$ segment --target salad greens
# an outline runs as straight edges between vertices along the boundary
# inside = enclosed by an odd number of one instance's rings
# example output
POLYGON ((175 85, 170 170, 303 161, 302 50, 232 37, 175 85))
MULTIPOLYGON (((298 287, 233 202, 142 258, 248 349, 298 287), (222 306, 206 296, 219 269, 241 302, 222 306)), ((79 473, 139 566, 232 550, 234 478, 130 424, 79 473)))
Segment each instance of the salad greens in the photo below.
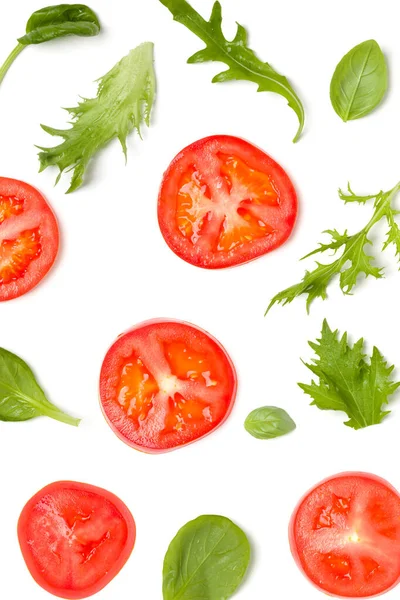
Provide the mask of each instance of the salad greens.
POLYGON ((55 129, 42 124, 42 128, 51 135, 61 137, 64 141, 55 147, 47 148, 39 147, 40 172, 50 166, 57 166, 60 172, 56 184, 64 171, 74 171, 68 193, 74 191, 82 185, 84 174, 89 162, 96 152, 114 138, 119 138, 126 159, 127 153, 126 138, 135 128, 140 136, 140 125, 144 120, 148 127, 155 94, 155 76, 153 66, 153 44, 147 41, 134 49, 99 80, 98 93, 96 98, 84 99, 74 108, 67 109, 73 119, 72 127, 65 130, 55 129))
POLYGON ((96 15, 90 8, 85 5, 79 4, 62 4, 60 5, 46 7, 34 12, 28 21, 26 27, 26 34, 18 39, 18 44, 10 54, 3 65, 0 69, 0 83, 15 59, 27 45, 38 44, 60 37, 69 35, 86 36, 96 36, 100 31, 100 25, 96 15))
POLYGON ((330 96, 333 108, 343 121, 358 119, 370 113, 382 100, 387 90, 388 85, 387 68, 385 58, 376 40, 368 40, 356 46, 345 55, 337 66, 332 78, 330 88, 330 96))
POLYGON ((394 366, 389 366, 380 352, 375 346, 369 359, 364 352, 364 340, 360 339, 352 347, 347 340, 347 333, 344 333, 341 339, 338 338, 338 331, 331 331, 326 320, 323 321, 321 338, 316 342, 309 342, 310 347, 315 351, 317 358, 312 359, 311 364, 304 363, 320 381, 309 384, 299 383, 300 388, 313 399, 312 405, 316 405, 320 410, 336 410, 345 412, 349 418, 345 425, 357 429, 380 423, 390 411, 382 411, 382 406, 388 403, 388 397, 394 393, 400 385, 400 382, 394 382, 391 377, 394 366))
POLYGON ((163 572, 163 600, 226 600, 232 596, 240 584, 246 572, 250 559, 250 546, 246 535, 240 528, 227 518, 222 516, 205 515, 189 522, 180 529, 168 548, 164 561, 163 572))
POLYGON ((267 63, 261 61, 247 45, 247 33, 243 25, 237 24, 237 32, 235 38, 229 42, 225 37, 222 30, 222 11, 220 2, 215 2, 209 22, 204 20, 190 4, 184 0, 160 0, 171 12, 175 20, 183 24, 206 44, 206 48, 197 52, 188 59, 188 63, 199 63, 211 61, 224 62, 229 68, 213 78, 212 83, 236 80, 244 80, 256 83, 259 91, 270 91, 281 95, 287 100, 289 105, 295 112, 299 121, 299 128, 293 141, 296 142, 299 138, 304 126, 304 108, 298 96, 286 78, 278 73, 267 63))
POLYGON ((45 394, 37 382, 33 373, 27 364, 20 358, 14 354, 0 347, 0 421, 25 421, 40 416, 47 416, 64 423, 77 426, 81 420, 72 417, 63 412, 47 400, 45 394))
POLYGON ((393 202, 400 189, 400 182, 395 187, 386 192, 381 191, 376 194, 361 196, 354 194, 349 183, 347 192, 339 191, 339 196, 345 203, 354 202, 365 204, 370 201, 374 201, 374 211, 371 218, 363 229, 350 236, 346 230, 342 234, 335 230, 327 230, 323 233, 330 234, 331 240, 327 243, 320 243, 318 248, 306 255, 302 260, 316 254, 332 250, 335 255, 338 250, 342 250, 340 257, 327 264, 316 263, 317 267, 311 271, 306 271, 302 281, 284 290, 273 297, 266 311, 266 314, 275 303, 287 304, 291 302, 297 297, 303 294, 307 294, 307 312, 313 300, 319 297, 327 299, 327 286, 335 276, 339 274, 339 284, 343 293, 349 294, 355 285, 360 274, 377 278, 382 278, 382 269, 372 264, 374 257, 366 253, 365 246, 374 244, 368 236, 371 230, 381 219, 385 219, 388 227, 387 238, 383 246, 384 251, 391 243, 395 248, 396 254, 400 259, 400 230, 395 218, 399 212, 393 206, 393 202))
POLYGON ((291 418, 286 411, 280 408, 272 406, 265 406, 254 410, 249 414, 245 421, 244 426, 247 432, 257 439, 270 439, 282 436, 292 431, 296 428, 296 424, 291 418))

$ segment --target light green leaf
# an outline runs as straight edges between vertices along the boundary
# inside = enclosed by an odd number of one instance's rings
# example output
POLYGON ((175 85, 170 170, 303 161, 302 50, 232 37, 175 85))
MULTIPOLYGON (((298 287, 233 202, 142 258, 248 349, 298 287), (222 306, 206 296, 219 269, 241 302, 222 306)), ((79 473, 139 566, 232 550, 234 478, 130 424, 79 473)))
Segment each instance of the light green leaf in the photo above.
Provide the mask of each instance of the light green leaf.
POLYGON ((368 196, 356 196, 348 186, 349 194, 339 191, 340 198, 347 202, 355 202, 364 203, 374 199, 374 213, 364 228, 354 235, 349 235, 346 230, 342 235, 336 230, 328 230, 324 232, 331 236, 331 241, 327 243, 320 243, 318 248, 307 254, 304 258, 331 250, 335 254, 340 250, 342 251, 339 257, 327 264, 317 262, 314 270, 306 272, 301 282, 285 289, 274 296, 266 311, 266 315, 274 304, 279 303, 285 305, 291 302, 297 297, 304 294, 307 296, 306 306, 308 311, 313 300, 317 298, 327 299, 327 288, 333 278, 339 276, 340 289, 346 294, 350 293, 357 283, 360 275, 371 276, 378 279, 383 277, 383 269, 373 264, 375 257, 367 253, 365 247, 373 245, 368 237, 369 232, 382 218, 386 218, 389 225, 388 237, 384 245, 384 250, 391 242, 396 248, 396 254, 400 256, 400 230, 395 220, 398 211, 393 208, 392 204, 400 188, 398 183, 392 190, 368 196))
POLYGON ((126 138, 135 129, 140 135, 140 126, 143 121, 149 126, 151 112, 155 95, 155 76, 153 66, 153 43, 146 42, 134 49, 99 80, 98 94, 96 98, 82 100, 76 108, 67 109, 73 119, 72 128, 61 130, 42 125, 44 130, 51 135, 62 137, 64 141, 53 148, 42 148, 39 154, 40 172, 50 166, 58 166, 61 175, 64 171, 74 171, 68 192, 73 192, 82 185, 85 172, 88 164, 97 151, 114 138, 118 138, 126 155, 126 138))
POLYGON ((296 425, 286 411, 280 408, 271 406, 266 406, 253 410, 247 417, 244 425, 247 432, 257 439, 271 439, 282 436, 292 431, 296 428, 296 425))
POLYGON ((375 40, 368 40, 356 46, 345 55, 336 67, 330 86, 330 94, 332 105, 335 111, 343 121, 358 119, 370 113, 382 100, 386 92, 388 85, 387 70, 385 58, 379 46, 375 40))

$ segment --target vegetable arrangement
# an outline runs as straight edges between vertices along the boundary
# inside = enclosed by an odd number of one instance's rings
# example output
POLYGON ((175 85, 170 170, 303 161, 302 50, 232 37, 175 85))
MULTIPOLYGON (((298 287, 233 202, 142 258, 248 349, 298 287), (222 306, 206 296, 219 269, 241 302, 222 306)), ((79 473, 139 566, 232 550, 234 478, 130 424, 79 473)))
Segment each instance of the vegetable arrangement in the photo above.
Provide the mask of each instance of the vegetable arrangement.
MULTIPOLYGON (((232 136, 213 135, 191 143, 174 158, 162 178, 158 200, 158 223, 169 249, 189 264, 207 269, 219 269, 247 263, 283 245, 293 231, 298 211, 297 193, 288 175, 267 153, 248 142, 232 136)), ((123 442, 139 451, 156 454, 182 448, 209 435, 226 421, 235 405, 238 379, 233 361, 219 341, 199 327, 183 321, 156 319, 138 324, 118 337, 106 354, 101 367, 99 385, 101 411, 110 427, 123 442)), ((300 570, 320 591, 339 597, 371 597, 392 589, 400 580, 400 495, 390 484, 373 474, 350 472, 328 478, 310 490, 295 508, 289 526, 290 549, 300 570)), ((102 488, 71 481, 59 481, 46 486, 32 497, 23 508, 16 528, 22 555, 33 578, 43 589, 60 598, 85 598, 104 589, 125 565, 135 545, 136 527, 132 513, 120 499, 102 488)), ((39 148, 40 172, 52 165, 59 169, 58 180, 64 172, 73 171, 68 193, 79 189, 93 155, 117 137, 127 158, 127 135, 150 123, 156 88, 152 42, 145 42, 134 48, 99 80, 97 96, 67 110, 73 116, 70 129, 41 128, 64 141, 52 148, 39 148)), ((375 346, 368 357, 362 339, 351 345, 345 332, 341 338, 324 319, 320 340, 308 343, 317 356, 305 364, 316 379, 298 385, 319 409, 341 411, 349 417, 345 425, 356 430, 381 423, 389 413, 385 407, 400 385, 393 376, 394 369, 375 346)), ((163 600, 228 600, 241 585, 249 566, 251 550, 247 535, 225 516, 203 515, 181 527, 166 551, 162 574, 163 600)), ((53 266, 60 245, 57 220, 43 196, 32 185, 0 176, 0 301, 13 300, 36 287, 53 266)), ((388 225, 383 250, 392 245, 400 258, 400 233, 394 201, 400 189, 400 183, 388 191, 364 196, 338 190, 342 201, 373 205, 372 217, 355 235, 333 229, 325 231, 331 238, 303 258, 330 251, 340 256, 305 273, 303 280, 272 297, 267 312, 277 303, 285 305, 304 293, 308 312, 314 298, 326 299, 328 286, 337 275, 343 294, 350 294, 361 275, 382 278, 382 270, 365 248, 373 245, 371 230, 382 220, 388 225)), ((246 29, 240 24, 231 42, 223 35, 221 3, 215 2, 208 22, 185 0, 159 0, 178 20, 207 45, 189 58, 188 63, 223 62, 228 68, 214 77, 213 82, 243 80, 256 83, 259 91, 271 91, 285 97, 300 123, 294 141, 300 138, 304 125, 304 108, 291 83, 249 49, 246 29)), ((331 79, 330 98, 335 113, 345 122, 369 115, 381 102, 388 88, 387 63, 378 43, 370 39, 354 47, 340 60, 331 79)), ((15 354, 0 347, 0 422, 17 422, 45 416, 76 427, 80 421, 60 410, 48 400, 29 366, 15 354)), ((0 70, 0 82, 23 47, 69 35, 94 36, 101 31, 96 14, 87 6, 63 4, 37 10, 28 21, 25 33, 0 70)), ((250 412, 243 425, 255 439, 270 440, 295 431, 297 425, 283 408, 263 406, 250 412)))

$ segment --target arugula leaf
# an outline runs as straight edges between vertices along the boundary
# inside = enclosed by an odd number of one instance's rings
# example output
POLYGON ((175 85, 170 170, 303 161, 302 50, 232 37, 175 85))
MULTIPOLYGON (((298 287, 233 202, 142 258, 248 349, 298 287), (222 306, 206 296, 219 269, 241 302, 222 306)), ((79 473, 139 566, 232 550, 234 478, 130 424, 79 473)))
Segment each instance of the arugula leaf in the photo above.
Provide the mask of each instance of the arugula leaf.
POLYGON ((68 193, 73 192, 82 185, 85 171, 89 162, 96 152, 114 138, 118 137, 126 159, 127 155, 126 138, 135 128, 140 136, 140 126, 143 121, 149 126, 150 116, 155 94, 155 76, 153 66, 153 43, 146 42, 134 49, 99 80, 98 93, 96 98, 84 99, 74 108, 67 109, 73 119, 72 127, 64 131, 43 125, 40 125, 47 133, 64 138, 63 143, 51 148, 39 147, 40 172, 50 166, 57 166, 60 171, 56 184, 64 171, 74 171, 68 193))
POLYGON ((400 382, 394 382, 391 377, 394 366, 389 366, 378 349, 374 346, 372 355, 368 360, 363 350, 364 346, 364 340, 360 338, 352 347, 347 340, 347 333, 344 333, 341 339, 338 338, 338 331, 331 331, 326 320, 323 321, 321 338, 316 343, 309 342, 310 347, 315 351, 317 358, 312 359, 312 364, 304 363, 319 380, 317 384, 314 380, 309 384, 298 383, 299 387, 313 399, 312 405, 316 405, 320 410, 336 410, 345 412, 349 418, 345 425, 357 429, 380 423, 390 411, 382 411, 382 406, 388 403, 388 398, 400 387, 400 382))
POLYGON ((327 296, 327 286, 335 276, 339 275, 339 284, 344 294, 350 294, 357 281, 359 275, 372 276, 378 279, 383 277, 382 269, 373 265, 374 257, 364 250, 367 245, 373 245, 368 236, 371 229, 384 217, 387 221, 389 228, 383 250, 393 243, 400 260, 400 230, 395 220, 396 215, 400 212, 393 208, 392 203, 400 189, 400 183, 388 192, 381 191, 377 194, 365 196, 356 196, 348 185, 348 194, 339 189, 339 197, 346 202, 356 202, 364 204, 374 199, 374 213, 365 227, 356 234, 350 235, 346 231, 342 234, 334 230, 327 230, 323 233, 331 235, 331 241, 327 243, 320 243, 318 248, 305 256, 302 260, 316 254, 331 250, 335 254, 340 248, 342 252, 340 257, 328 264, 316 263, 317 267, 312 271, 306 271, 302 281, 284 290, 273 297, 265 314, 277 303, 287 304, 302 294, 307 294, 307 313, 313 300, 319 297, 325 300, 327 296))
POLYGON ((250 545, 244 532, 230 520, 222 516, 204 515, 188 523, 180 529, 170 545, 165 556, 163 568, 163 600, 226 600, 230 598, 240 584, 246 572, 250 558, 250 545))
POLYGON ((229 68, 213 78, 212 83, 236 80, 244 80, 257 83, 259 92, 266 91, 274 92, 284 97, 299 119, 299 128, 293 141, 296 142, 299 138, 304 126, 304 108, 298 96, 286 78, 278 73, 267 63, 262 62, 247 45, 247 33, 243 25, 237 24, 237 32, 235 38, 229 42, 225 37, 222 30, 222 12, 221 5, 218 1, 214 4, 209 22, 203 19, 186 0, 159 0, 162 4, 168 8, 176 21, 184 25, 205 43, 206 47, 189 58, 188 63, 199 63, 211 61, 224 62, 229 68))
POLYGON ((360 118, 370 113, 382 100, 386 92, 388 85, 387 68, 385 58, 379 46, 375 40, 368 40, 356 46, 345 55, 336 67, 330 86, 330 98, 335 111, 344 122, 360 118))
POLYGON ((247 432, 257 439, 271 439, 282 436, 292 431, 296 428, 296 425, 286 411, 280 408, 271 406, 266 406, 253 410, 247 417, 244 425, 247 432))
POLYGON ((27 45, 42 43, 59 37, 63 37, 68 35, 89 36, 96 36, 100 31, 100 25, 97 16, 90 8, 85 5, 79 4, 63 4, 59 5, 46 7, 34 12, 28 21, 26 27, 26 34, 18 39, 18 44, 8 57, 3 65, 0 69, 0 83, 14 60, 27 45))
POLYGON ((72 417, 64 413, 51 403, 47 399, 43 391, 37 382, 33 373, 27 364, 20 358, 14 354, 0 347, 0 421, 25 421, 43 415, 68 424, 77 426, 81 420, 72 417))

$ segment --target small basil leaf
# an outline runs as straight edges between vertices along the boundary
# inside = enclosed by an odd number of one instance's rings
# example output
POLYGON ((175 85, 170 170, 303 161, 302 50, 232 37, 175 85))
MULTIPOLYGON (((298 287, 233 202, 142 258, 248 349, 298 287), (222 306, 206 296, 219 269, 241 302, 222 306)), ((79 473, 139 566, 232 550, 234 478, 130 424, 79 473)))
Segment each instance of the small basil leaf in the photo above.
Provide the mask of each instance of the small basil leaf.
POLYGON ((335 111, 343 121, 354 120, 369 114, 382 100, 386 92, 388 85, 387 68, 385 58, 376 40, 368 40, 356 46, 345 55, 337 66, 332 78, 330 88, 330 96, 332 105, 335 111))
POLYGON ((169 547, 164 560, 163 573, 163 600, 226 600, 232 596, 241 582, 246 572, 250 559, 250 546, 247 538, 242 530, 226 517, 206 515, 189 522, 179 530, 169 547))
POLYGON ((42 43, 56 38, 69 35, 86 36, 94 36, 98 34, 100 30, 100 25, 97 16, 90 8, 85 5, 77 4, 63 4, 59 5, 46 7, 34 12, 28 21, 26 28, 26 35, 18 39, 18 42, 23 45, 36 44, 42 43))
POLYGON ((261 439, 272 439, 286 434, 292 431, 296 428, 296 425, 286 411, 280 408, 271 406, 267 406, 253 410, 246 419, 244 424, 246 431, 256 438, 261 439))
POLYGON ((43 391, 37 382, 33 373, 28 365, 20 358, 14 354, 0 347, 0 421, 25 421, 42 415, 47 416, 65 423, 77 426, 80 419, 76 419, 64 413, 51 403, 47 399, 43 391))

